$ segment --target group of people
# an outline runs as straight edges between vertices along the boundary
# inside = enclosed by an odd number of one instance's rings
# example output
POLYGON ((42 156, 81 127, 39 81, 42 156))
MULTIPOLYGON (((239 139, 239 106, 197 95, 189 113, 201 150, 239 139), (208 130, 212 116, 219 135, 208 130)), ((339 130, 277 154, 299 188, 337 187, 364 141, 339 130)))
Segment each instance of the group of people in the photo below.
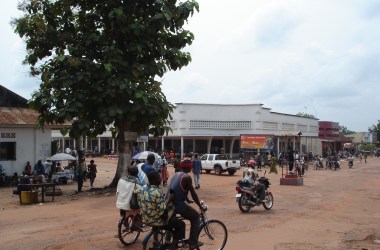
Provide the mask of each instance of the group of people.
POLYGON ((197 234, 200 223, 199 212, 189 204, 194 202, 200 209, 206 209, 201 203, 195 190, 199 186, 199 178, 195 188, 192 179, 189 173, 198 165, 197 160, 198 156, 194 154, 194 161, 187 157, 181 160, 176 156, 178 160, 179 166, 175 166, 175 172, 168 186, 166 194, 160 187, 162 180, 162 174, 153 166, 156 159, 153 154, 149 154, 147 158, 147 162, 141 165, 133 165, 128 168, 128 176, 124 177, 120 179, 117 187, 117 196, 116 207, 119 208, 121 213, 126 212, 133 214, 141 214, 144 222, 150 226, 165 226, 173 231, 173 241, 170 249, 177 249, 179 240, 184 239, 185 235, 185 223, 169 212, 169 208, 173 208, 174 214, 179 214, 184 218, 190 221, 189 249, 197 249, 202 243, 197 241, 197 234), (139 206, 139 209, 132 209, 130 203, 133 193, 137 193, 139 206), (190 192, 192 200, 187 196, 190 192))
POLYGON ((92 158, 89 165, 87 165, 87 170, 85 164, 85 158, 81 158, 78 163, 75 159, 72 163, 74 167, 74 177, 76 178, 77 184, 77 193, 82 192, 83 183, 84 181, 84 176, 86 172, 90 181, 90 187, 93 188, 93 185, 96 177, 97 171, 97 166, 92 158))
MULTIPOLYGON (((80 159, 78 163, 77 160, 71 161, 71 166, 73 166, 74 170, 74 177, 76 178, 78 186, 77 192, 82 192, 83 182, 85 173, 87 173, 90 180, 90 186, 93 187, 97 172, 97 166, 92 159, 86 168, 85 163, 85 159, 80 159)), ((23 175, 31 177, 37 176, 39 183, 43 182, 45 178, 51 174, 51 168, 52 164, 50 160, 48 160, 43 164, 41 159, 37 162, 33 169, 29 161, 26 164, 24 168, 23 175)))
POLYGON ((29 177, 37 176, 38 182, 43 182, 46 177, 48 177, 51 172, 51 165, 52 165, 51 161, 47 160, 46 162, 42 163, 42 160, 38 160, 38 162, 34 165, 33 169, 29 161, 26 164, 24 168, 23 175, 29 177))

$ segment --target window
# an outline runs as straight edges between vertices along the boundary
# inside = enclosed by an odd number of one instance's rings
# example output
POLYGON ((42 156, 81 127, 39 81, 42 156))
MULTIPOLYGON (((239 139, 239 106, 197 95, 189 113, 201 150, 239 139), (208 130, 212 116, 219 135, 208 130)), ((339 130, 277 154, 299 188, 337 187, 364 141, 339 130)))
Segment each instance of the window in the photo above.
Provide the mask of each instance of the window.
POLYGON ((197 129, 202 129, 206 128, 211 129, 249 129, 253 126, 251 126, 251 121, 215 121, 195 120, 190 120, 190 128, 197 129))
POLYGON ((16 160, 16 142, 0 142, 0 160, 16 160))
POLYGON ((215 160, 227 160, 227 159, 226 155, 216 155, 215 160))

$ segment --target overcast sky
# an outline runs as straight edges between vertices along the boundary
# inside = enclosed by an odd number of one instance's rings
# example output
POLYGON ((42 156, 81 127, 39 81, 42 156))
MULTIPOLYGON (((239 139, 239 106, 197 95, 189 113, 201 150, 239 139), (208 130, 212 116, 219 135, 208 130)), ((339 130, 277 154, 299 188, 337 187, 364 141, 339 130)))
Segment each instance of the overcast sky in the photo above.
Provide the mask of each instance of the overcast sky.
MULTIPOLYGON (((220 0, 216 1, 198 0, 200 11, 191 18, 186 28, 194 33, 196 41, 187 49, 191 54, 193 59, 190 65, 180 71, 167 73, 163 79, 163 90, 169 101, 175 103, 255 104, 260 103, 275 112, 291 114, 302 112, 314 115, 322 121, 335 121, 353 131, 363 132, 380 119, 380 0, 220 0)), ((16 0, 3 0, 0 11, 1 31, 0 49, 1 53, 0 84, 29 100, 33 91, 38 90, 39 82, 28 77, 27 67, 21 65, 24 55, 25 47, 21 39, 13 32, 9 22, 11 17, 17 17, 16 0)))

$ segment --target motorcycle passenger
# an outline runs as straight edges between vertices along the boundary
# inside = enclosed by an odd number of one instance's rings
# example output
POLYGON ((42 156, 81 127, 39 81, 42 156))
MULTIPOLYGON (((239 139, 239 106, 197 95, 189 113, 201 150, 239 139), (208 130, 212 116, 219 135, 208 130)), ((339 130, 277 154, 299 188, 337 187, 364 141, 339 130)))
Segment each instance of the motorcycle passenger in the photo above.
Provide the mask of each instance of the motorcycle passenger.
POLYGON ((258 192, 259 196, 257 199, 256 203, 261 203, 265 198, 265 185, 259 182, 258 179, 259 179, 258 175, 254 169, 255 164, 254 161, 249 161, 248 166, 248 167, 245 171, 244 178, 242 179, 247 180, 248 180, 251 185, 251 187, 258 192))

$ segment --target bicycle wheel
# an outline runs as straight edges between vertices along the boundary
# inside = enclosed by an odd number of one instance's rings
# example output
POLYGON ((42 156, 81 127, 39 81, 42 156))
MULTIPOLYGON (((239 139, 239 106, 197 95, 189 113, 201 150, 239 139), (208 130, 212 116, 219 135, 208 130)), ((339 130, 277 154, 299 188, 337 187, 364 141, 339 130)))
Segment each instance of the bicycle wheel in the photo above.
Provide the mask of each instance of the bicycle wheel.
POLYGON ((121 242, 125 245, 128 245, 136 242, 140 234, 140 228, 135 227, 133 222, 134 220, 134 216, 132 215, 128 215, 130 216, 124 217, 119 221, 118 228, 118 237, 121 242))
POLYGON ((155 229, 153 230, 147 234, 143 242, 143 250, 164 250, 169 249, 172 242, 172 234, 170 231, 163 229, 155 229))
POLYGON ((201 249, 204 250, 202 249, 216 250, 216 249, 220 250, 224 248, 226 244, 228 235, 226 227, 221 221, 215 220, 210 220, 203 224, 200 228, 200 230, 198 236, 198 241, 202 243, 201 249))

